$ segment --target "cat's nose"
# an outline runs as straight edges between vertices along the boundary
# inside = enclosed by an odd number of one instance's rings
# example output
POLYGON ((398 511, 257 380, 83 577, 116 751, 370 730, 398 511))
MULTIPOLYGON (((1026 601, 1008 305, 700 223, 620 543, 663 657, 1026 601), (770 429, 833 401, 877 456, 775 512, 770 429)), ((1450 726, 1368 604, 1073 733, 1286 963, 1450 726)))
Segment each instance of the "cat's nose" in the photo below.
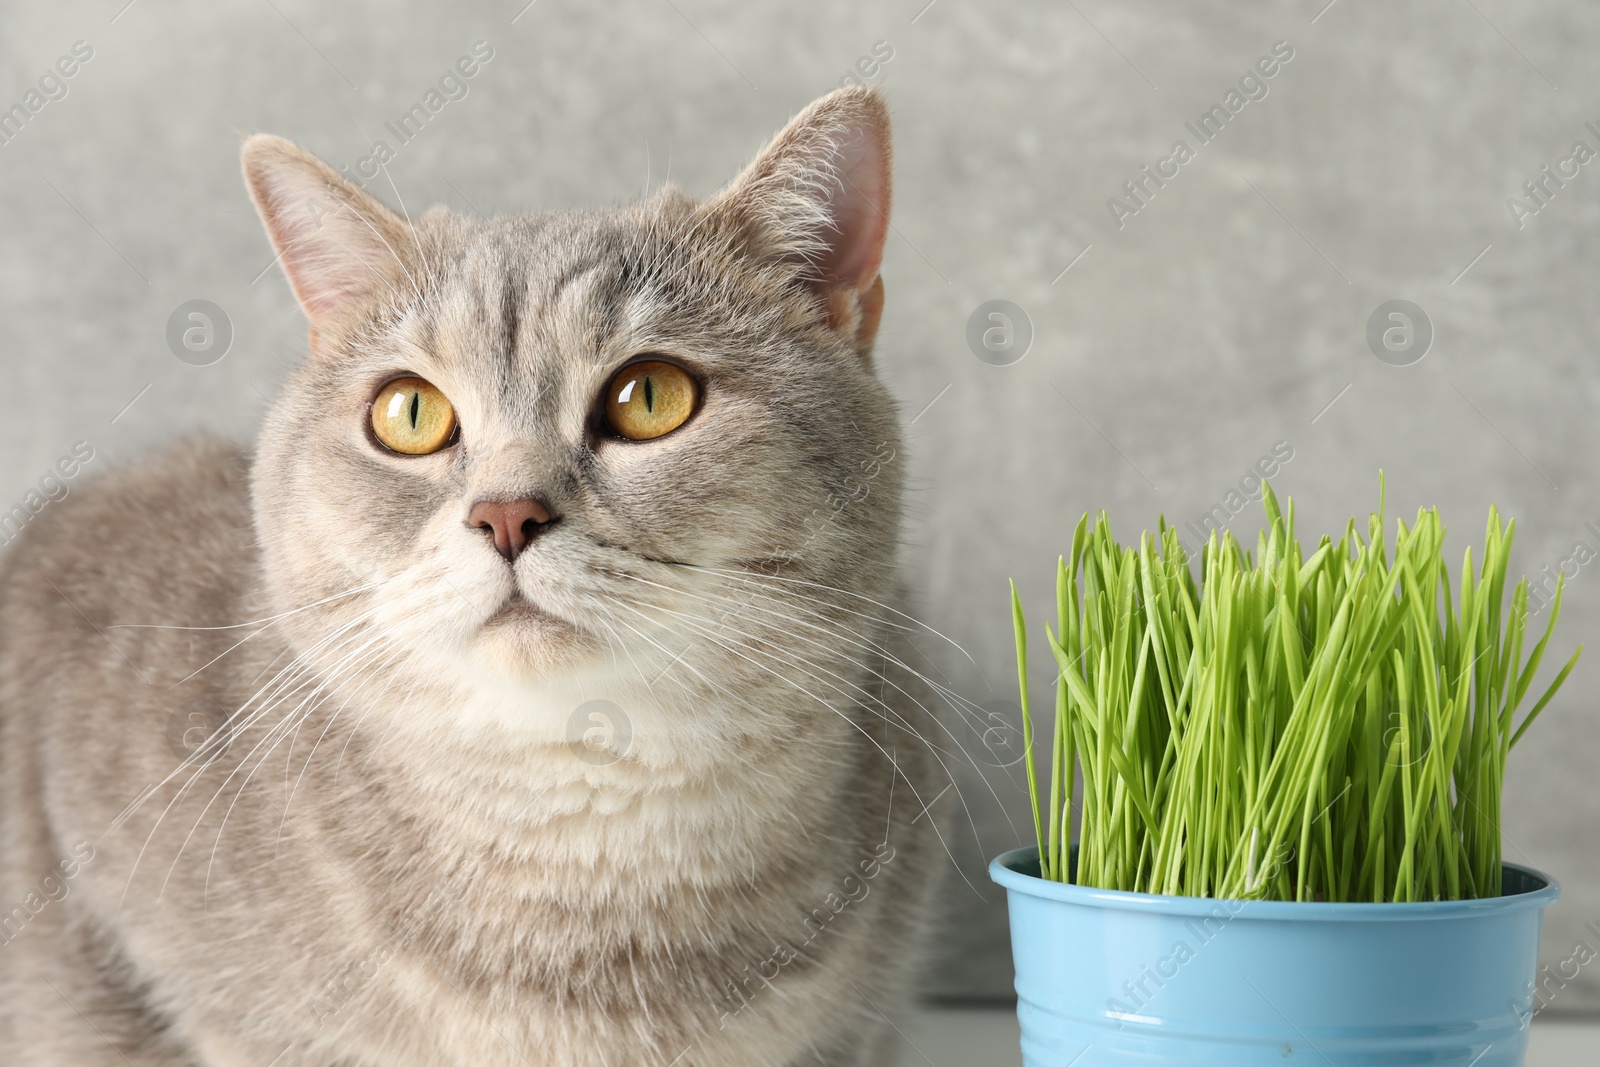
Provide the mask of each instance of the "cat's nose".
POLYGON ((529 498, 510 501, 480 500, 471 507, 467 520, 469 526, 491 532, 496 550, 509 562, 513 562, 531 540, 554 523, 555 519, 548 507, 539 500, 529 498))

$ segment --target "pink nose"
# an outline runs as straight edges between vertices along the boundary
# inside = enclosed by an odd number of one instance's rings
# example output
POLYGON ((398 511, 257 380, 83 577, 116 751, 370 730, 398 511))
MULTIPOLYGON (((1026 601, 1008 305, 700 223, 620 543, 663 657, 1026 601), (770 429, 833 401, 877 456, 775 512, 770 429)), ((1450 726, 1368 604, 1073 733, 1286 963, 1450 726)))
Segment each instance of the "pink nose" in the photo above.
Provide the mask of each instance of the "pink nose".
POLYGON ((546 504, 530 498, 510 501, 480 500, 472 506, 467 519, 468 526, 491 531, 496 550, 509 562, 513 562, 532 539, 555 521, 546 504))

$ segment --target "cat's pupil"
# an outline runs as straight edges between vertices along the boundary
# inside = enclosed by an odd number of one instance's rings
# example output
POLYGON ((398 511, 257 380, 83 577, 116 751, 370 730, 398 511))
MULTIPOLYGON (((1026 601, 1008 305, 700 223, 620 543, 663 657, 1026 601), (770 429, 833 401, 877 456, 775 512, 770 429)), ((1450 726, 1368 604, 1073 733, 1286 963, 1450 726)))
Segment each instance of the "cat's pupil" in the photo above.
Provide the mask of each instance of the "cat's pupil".
POLYGON ((420 392, 414 392, 412 398, 410 409, 410 420, 412 428, 416 429, 418 423, 420 412, 420 392))
POLYGON ((653 380, 650 376, 646 376, 643 384, 645 404, 648 411, 653 413, 653 380))

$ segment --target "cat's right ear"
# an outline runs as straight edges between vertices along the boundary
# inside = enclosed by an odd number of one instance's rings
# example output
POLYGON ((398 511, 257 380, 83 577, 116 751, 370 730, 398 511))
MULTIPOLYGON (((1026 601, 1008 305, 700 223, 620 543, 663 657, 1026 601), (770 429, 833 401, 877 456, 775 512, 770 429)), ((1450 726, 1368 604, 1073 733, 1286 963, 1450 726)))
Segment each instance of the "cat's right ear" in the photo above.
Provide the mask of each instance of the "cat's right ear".
POLYGON ((883 305, 883 286, 879 274, 888 229, 891 193, 890 118, 884 100, 874 89, 859 86, 837 90, 819 99, 796 116, 734 181, 708 201, 707 212, 727 214, 745 221, 744 247, 754 255, 792 265, 807 287, 816 294, 831 326, 864 356, 870 356, 883 305))
POLYGON ((284 138, 257 134, 244 141, 241 156, 247 186, 293 290, 311 324, 313 347, 318 332, 331 330, 384 289, 402 291, 414 287, 410 254, 416 240, 406 222, 315 156, 284 138))

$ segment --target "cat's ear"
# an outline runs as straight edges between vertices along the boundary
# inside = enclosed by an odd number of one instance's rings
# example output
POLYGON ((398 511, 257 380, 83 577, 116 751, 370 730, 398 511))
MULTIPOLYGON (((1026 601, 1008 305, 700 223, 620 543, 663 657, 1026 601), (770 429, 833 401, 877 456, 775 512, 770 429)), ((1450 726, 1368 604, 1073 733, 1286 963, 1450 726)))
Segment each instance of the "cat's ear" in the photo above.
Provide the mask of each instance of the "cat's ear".
POLYGON ((381 290, 404 291, 412 286, 409 258, 416 241, 407 223, 321 160, 287 139, 257 134, 244 141, 241 154, 247 186, 293 290, 311 323, 313 339, 319 330, 329 330, 381 290))
POLYGON ((749 224, 747 241, 758 255, 777 257, 799 264, 804 278, 821 299, 831 325, 864 356, 869 355, 882 311, 883 289, 879 271, 889 224, 891 193, 890 118, 882 97, 870 88, 859 86, 835 91, 811 104, 779 133, 744 172, 710 202, 709 209, 739 214, 749 224))

